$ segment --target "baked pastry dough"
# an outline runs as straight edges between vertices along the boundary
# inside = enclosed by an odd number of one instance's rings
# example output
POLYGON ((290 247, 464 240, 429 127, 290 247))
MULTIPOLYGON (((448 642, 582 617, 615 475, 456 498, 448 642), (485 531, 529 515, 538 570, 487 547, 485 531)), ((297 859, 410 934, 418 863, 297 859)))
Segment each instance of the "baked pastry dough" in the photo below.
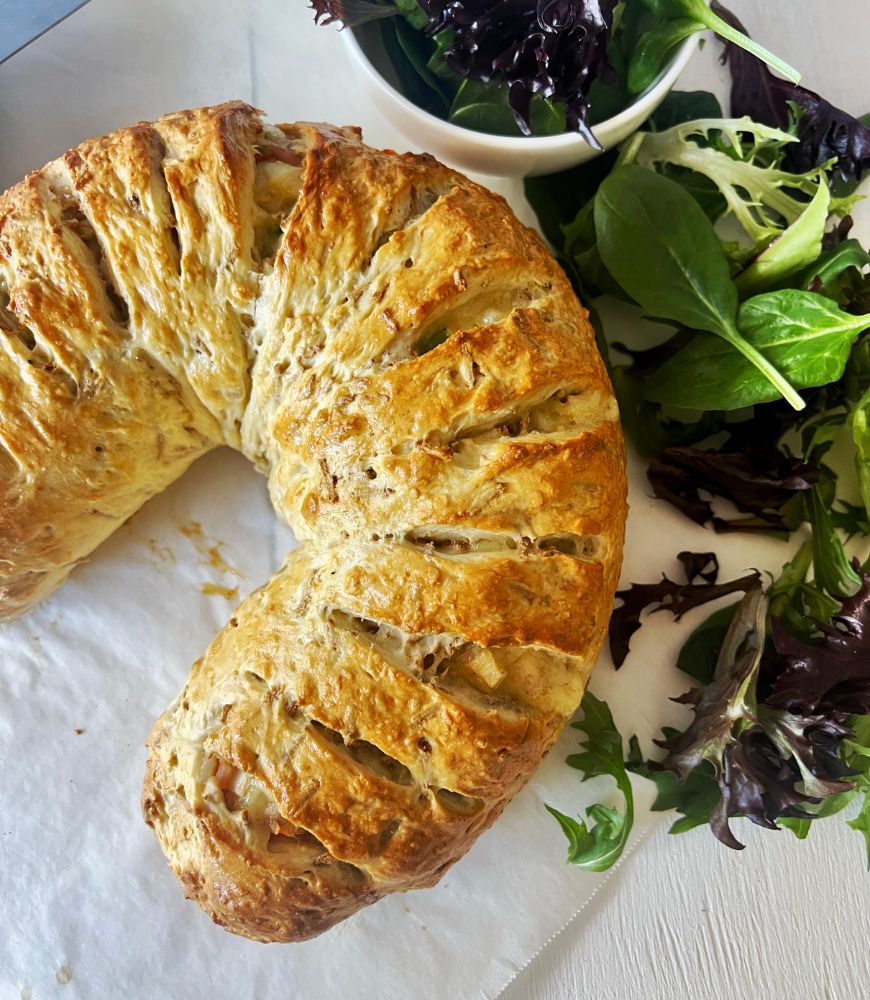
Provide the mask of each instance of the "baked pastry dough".
POLYGON ((301 542, 274 577, 243 602, 194 668, 181 694, 153 728, 143 809, 187 894, 227 929, 264 941, 304 939, 392 891, 431 885, 465 851, 524 783, 577 705, 606 628, 620 560, 625 512, 624 458, 614 399, 585 312, 539 239, 496 197, 430 158, 375 151, 363 146, 357 130, 307 124, 268 126, 244 103, 173 114, 87 142, 30 176, 0 198, 0 490, 0 608, 4 617, 22 611, 49 592, 120 523, 203 453, 223 443, 241 450, 267 475, 272 502, 301 542))

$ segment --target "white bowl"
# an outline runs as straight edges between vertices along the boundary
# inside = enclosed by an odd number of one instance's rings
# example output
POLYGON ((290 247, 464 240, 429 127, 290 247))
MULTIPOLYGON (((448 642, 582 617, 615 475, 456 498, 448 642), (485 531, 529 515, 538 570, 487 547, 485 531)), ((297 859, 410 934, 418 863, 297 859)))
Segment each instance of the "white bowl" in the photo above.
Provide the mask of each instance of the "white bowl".
MULTIPOLYGON (((379 24, 371 23, 352 29, 345 29, 340 32, 370 100, 377 109, 413 143, 448 163, 465 170, 499 176, 526 176, 557 172, 591 159, 600 153, 575 133, 536 137, 506 137, 479 132, 449 123, 417 107, 400 92, 398 79, 384 48, 379 24)), ((700 35, 694 34, 680 44, 659 77, 624 110, 594 127, 593 132, 605 150, 616 146, 634 132, 662 102, 697 48, 700 35)))

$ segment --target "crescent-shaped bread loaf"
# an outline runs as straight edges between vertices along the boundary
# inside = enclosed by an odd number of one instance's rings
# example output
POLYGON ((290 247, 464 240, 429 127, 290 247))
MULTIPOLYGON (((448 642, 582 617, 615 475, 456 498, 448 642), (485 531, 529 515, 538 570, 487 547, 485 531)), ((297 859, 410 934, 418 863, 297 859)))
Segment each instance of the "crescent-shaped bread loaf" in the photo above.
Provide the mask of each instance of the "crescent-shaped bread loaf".
POLYGON ((240 450, 266 474, 273 504, 301 543, 271 580, 243 601, 152 731, 143 809, 184 889, 223 927, 262 941, 304 940, 389 892, 432 885, 494 819, 531 774, 578 703, 606 629, 620 561, 626 508, 623 448, 614 398, 583 307, 537 236, 517 222, 504 201, 430 158, 368 149, 356 130, 309 124, 270 126, 242 102, 171 115, 83 143, 0 197, 0 611, 10 617, 42 598, 140 505, 183 473, 194 458, 223 443, 240 450))

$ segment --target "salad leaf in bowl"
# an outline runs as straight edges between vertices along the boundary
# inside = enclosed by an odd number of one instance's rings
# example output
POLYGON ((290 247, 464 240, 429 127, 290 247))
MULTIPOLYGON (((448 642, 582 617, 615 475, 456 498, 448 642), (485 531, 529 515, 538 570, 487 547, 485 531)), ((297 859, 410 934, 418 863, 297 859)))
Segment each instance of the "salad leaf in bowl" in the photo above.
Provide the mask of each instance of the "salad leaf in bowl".
POLYGON ((530 175, 561 170, 587 160, 630 136, 664 99, 697 47, 700 32, 709 27, 734 45, 746 47, 789 80, 797 81, 797 73, 748 37, 703 0, 311 0, 318 24, 342 24, 350 55, 375 106, 412 141, 462 168, 500 175, 530 175))

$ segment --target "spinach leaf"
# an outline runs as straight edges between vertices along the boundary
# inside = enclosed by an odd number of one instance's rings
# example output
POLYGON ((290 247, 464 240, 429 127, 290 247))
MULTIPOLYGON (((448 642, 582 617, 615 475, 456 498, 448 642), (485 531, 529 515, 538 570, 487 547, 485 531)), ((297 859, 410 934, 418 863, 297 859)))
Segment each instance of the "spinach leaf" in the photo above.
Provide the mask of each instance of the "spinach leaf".
POLYGON ((489 85, 465 79, 458 89, 449 112, 448 119, 451 123, 470 129, 496 135, 514 136, 520 134, 512 111, 507 104, 503 88, 493 84, 489 85))
POLYGON ((422 83, 440 98, 439 113, 443 115, 451 100, 455 87, 429 69, 429 64, 432 58, 433 42, 405 22, 396 22, 396 34, 399 44, 410 67, 419 77, 422 83))
POLYGON ((564 108, 550 99, 535 95, 530 102, 530 121, 532 126, 533 134, 537 136, 556 135, 564 133, 566 129, 566 116, 564 108))
POLYGON ((705 0, 642 0, 645 6, 660 17, 667 19, 688 18, 699 22, 736 46, 750 52, 788 80, 797 83, 800 79, 799 73, 787 64, 728 23, 712 11, 705 0))
POLYGON ((611 85, 599 79, 591 83, 587 97, 587 102, 589 107, 588 120, 590 126, 595 126, 608 119, 615 116, 625 108, 628 102, 629 96, 625 88, 619 85, 611 85))
MULTIPOLYGON (((502 82, 495 80, 484 83, 466 78, 459 86, 451 104, 448 119, 452 123, 464 127, 493 134, 519 137, 522 133, 508 101, 508 91, 502 82)), ((566 125, 564 108, 537 95, 531 99, 529 107, 529 120, 535 135, 556 135, 564 132, 566 125)))
POLYGON ((812 200, 800 217, 766 248, 734 281, 742 296, 777 287, 803 270, 818 258, 821 251, 831 199, 827 184, 822 179, 812 200))
POLYGON ((413 29, 404 20, 392 19, 381 24, 382 37, 387 55, 398 77, 402 93, 416 105, 434 115, 444 118, 449 106, 449 99, 444 90, 445 84, 426 69, 429 58, 429 42, 423 35, 413 29))
POLYGON ((627 76, 627 87, 630 94, 638 94, 647 89, 656 79, 664 67, 671 50, 686 38, 704 29, 704 25, 696 20, 684 18, 661 22, 640 36, 630 59, 627 76))
POLYGON ((559 252, 563 247, 563 226, 570 223, 585 204, 593 199, 600 184, 613 168, 618 155, 616 150, 611 150, 588 162, 561 172, 545 176, 527 177, 524 182, 525 195, 535 212, 544 235, 559 252))
POLYGON ((599 252, 594 220, 594 201, 589 201, 578 213, 576 218, 563 228, 564 251, 572 263, 585 292, 594 296, 606 294, 625 300, 625 294, 604 265, 599 252))
POLYGON ((593 126, 618 113, 625 108, 631 96, 627 87, 628 62, 642 29, 642 23, 650 18, 644 7, 635 0, 618 0, 613 10, 611 34, 607 44, 606 54, 610 69, 591 82, 586 96, 589 109, 588 122, 593 126))
POLYGON ((652 459, 666 448, 695 445, 721 429, 721 414, 708 411, 701 414, 700 419, 696 419, 697 413, 687 416, 685 411, 659 406, 642 398, 643 381, 624 366, 612 367, 611 378, 619 406, 621 422, 624 430, 641 456, 646 459, 652 459))
POLYGON ((417 0, 394 0, 396 6, 408 24, 413 28, 420 32, 427 26, 429 19, 427 15, 417 0))
POLYGON ((440 31, 432 37, 434 49, 426 66, 431 73, 451 83, 451 91, 455 92, 458 86, 458 81, 455 73, 447 64, 444 58, 444 53, 451 45, 455 36, 452 30, 448 29, 440 31))
POLYGON ((650 117, 643 128, 654 131, 661 131, 697 119, 722 118, 722 110, 718 100, 712 93, 705 91, 671 91, 650 117))
POLYGON ((651 316, 672 319, 690 328, 707 330, 721 335, 724 323, 728 335, 736 317, 737 296, 720 243, 712 227, 695 202, 676 183, 653 172, 631 165, 617 168, 601 185, 595 200, 594 220, 601 257, 615 279, 651 316))
POLYGON ((622 738, 616 728, 608 705, 587 691, 582 701, 583 720, 571 725, 587 736, 580 752, 569 756, 565 762, 582 772, 582 780, 604 775, 613 776, 625 802, 624 814, 613 808, 597 803, 587 809, 587 818, 593 822, 589 825, 583 820, 576 820, 547 805, 548 811, 556 818, 569 841, 568 862, 588 871, 602 872, 610 868, 620 857, 627 842, 633 823, 633 793, 630 780, 624 764, 622 738))
MULTIPOLYGON (((595 200, 594 216, 599 252, 606 267, 625 291, 653 316, 675 320, 686 327, 713 332, 742 354, 797 410, 805 406, 793 387, 762 354, 737 331, 737 289, 731 280, 728 263, 713 226, 693 198, 672 180, 630 164, 614 171, 601 185, 595 200)), ((723 407, 704 405, 702 409, 723 407)))
MULTIPOLYGON (((870 317, 852 315, 841 311, 828 299, 815 293, 786 289, 756 296, 743 303, 738 313, 738 326, 746 339, 799 388, 821 386, 838 380, 843 374, 852 344, 860 332, 870 324, 870 317)), ((732 410, 777 399, 776 390, 745 358, 731 350, 721 340, 701 333, 659 368, 645 384, 644 396, 649 400, 688 408, 732 410)))

